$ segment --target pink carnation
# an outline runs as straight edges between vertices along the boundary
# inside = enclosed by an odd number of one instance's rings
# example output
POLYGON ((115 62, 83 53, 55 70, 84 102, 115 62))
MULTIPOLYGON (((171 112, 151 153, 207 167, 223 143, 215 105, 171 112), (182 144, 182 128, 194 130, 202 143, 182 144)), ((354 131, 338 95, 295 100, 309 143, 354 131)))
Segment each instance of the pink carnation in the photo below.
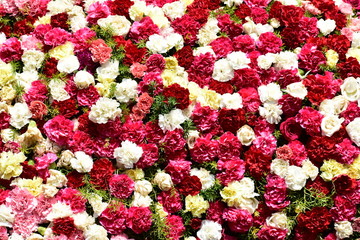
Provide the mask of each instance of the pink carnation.
POLYGON ((275 137, 272 134, 264 133, 259 136, 257 136, 255 140, 253 142, 253 146, 254 146, 260 150, 262 150, 265 155, 271 155, 275 152, 276 148, 277 141, 275 137))
POLYGON ((92 58, 94 62, 98 62, 102 64, 109 60, 112 54, 112 49, 107 45, 103 39, 97 39, 91 43, 90 50, 92 54, 92 58))
POLYGON ((7 240, 8 240, 8 237, 7 228, 2 226, 0 228, 0 239, 7 240))
POLYGON ((158 148, 156 144, 141 144, 138 146, 142 147, 143 151, 143 153, 141 157, 137 163, 136 164, 135 163, 136 167, 141 168, 143 169, 151 166, 157 161, 159 157, 158 148))
POLYGON ((127 226, 131 229, 137 234, 138 234, 149 231, 150 228, 152 224, 152 213, 149 208, 150 207, 132 207, 128 209, 127 226))
POLYGON ((216 55, 217 58, 223 58, 233 51, 232 41, 229 38, 225 37, 220 37, 211 42, 210 45, 214 51, 216 55))
POLYGON ((206 136, 208 137, 197 138, 193 148, 190 151, 191 156, 193 161, 200 163, 202 163, 211 161, 215 160, 219 150, 219 145, 217 141, 215 140, 211 140, 211 135, 206 136))
POLYGON ((175 213, 181 210, 183 206, 182 199, 181 201, 180 195, 177 190, 173 189, 168 191, 163 191, 157 196, 157 200, 163 205, 165 211, 169 213, 175 213))
POLYGON ((103 18, 105 18, 109 16, 111 12, 110 11, 109 7, 104 3, 100 2, 96 2, 92 4, 91 4, 87 12, 87 15, 86 20, 91 24, 96 24, 98 19, 103 18))
POLYGON ((36 160, 36 164, 35 166, 40 176, 44 179, 48 177, 49 175, 49 171, 48 169, 51 163, 55 162, 57 159, 57 155, 53 153, 48 153, 40 157, 36 157, 35 160, 36 160))
POLYGON ((287 188, 286 183, 284 179, 277 175, 268 175, 266 179, 267 180, 267 184, 265 186, 265 191, 264 196, 266 205, 272 209, 275 210, 280 210, 284 208, 290 204, 290 200, 286 200, 286 196, 287 188))
POLYGON ((20 37, 22 49, 27 50, 35 49, 37 50, 41 50, 42 44, 42 42, 34 36, 30 35, 23 35, 20 37))
POLYGON ((6 199, 6 206, 10 207, 15 214, 31 214, 38 205, 38 201, 36 199, 28 190, 24 188, 20 188, 16 187, 11 191, 6 199))
POLYGON ((59 145, 65 145, 68 140, 72 135, 73 133, 74 123, 70 120, 61 115, 58 115, 44 124, 44 127, 45 133, 49 139, 53 141, 59 145))
POLYGON ((103 211, 99 217, 99 221, 102 226, 111 234, 121 234, 126 228, 126 220, 128 216, 128 211, 122 203, 118 202, 109 206, 103 211))
POLYGON ((32 82, 31 81, 31 86, 24 96, 25 100, 27 103, 28 104, 33 101, 39 101, 43 102, 44 101, 48 98, 47 95, 48 93, 47 86, 40 81, 41 80, 37 80, 32 82))
POLYGON ((320 134, 321 132, 320 126, 323 118, 322 114, 316 110, 310 107, 304 107, 304 108, 300 110, 298 114, 295 117, 296 122, 298 122, 301 126, 301 127, 305 129, 307 133, 311 136, 315 136, 320 134))
POLYGON ((20 60, 23 53, 23 51, 21 48, 21 44, 19 40, 17 38, 13 37, 8 39, 1 45, 0 50, 0 57, 4 62, 8 63, 11 61, 16 61, 20 60))
POLYGON ((277 37, 274 33, 270 32, 265 32, 267 33, 263 33, 259 36, 259 40, 256 43, 256 45, 260 53, 261 52, 262 54, 271 53, 277 53, 281 51, 282 42, 281 38, 277 37))
POLYGON ((186 176, 189 176, 192 162, 188 161, 180 160, 181 161, 176 161, 170 160, 168 164, 165 168, 165 171, 171 175, 172 181, 176 184, 180 183, 186 176))
POLYGON ((334 200, 334 207, 330 209, 330 212, 335 222, 342 221, 351 221, 355 218, 356 212, 357 209, 355 204, 346 198, 341 196, 336 196, 334 200))
POLYGON ((81 51, 86 49, 90 47, 90 45, 89 40, 95 37, 96 35, 96 33, 92 30, 86 27, 78 30, 75 33, 74 32, 70 42, 74 43, 75 52, 81 51))
POLYGON ((134 188, 135 184, 133 180, 125 174, 119 174, 121 175, 116 174, 112 176, 109 181, 109 188, 112 195, 116 197, 121 199, 125 199, 129 197, 132 193, 134 190, 134 188))
POLYGON ((226 161, 226 159, 232 159, 232 158, 240 156, 241 147, 241 143, 237 137, 232 133, 231 132, 227 132, 222 135, 218 141, 219 145, 219 149, 218 154, 219 159, 226 161))
POLYGON ((146 65, 144 65, 139 63, 135 63, 130 66, 130 71, 132 75, 136 78, 140 78, 144 76, 144 74, 147 69, 146 65))
POLYGON ((63 44, 67 42, 66 41, 70 40, 71 34, 64 30, 65 29, 57 28, 53 28, 53 29, 47 32, 44 36, 44 41, 47 45, 55 47, 63 44))
POLYGON ((244 209, 228 208, 224 210, 223 215, 224 220, 226 221, 231 231, 241 233, 243 233, 249 230, 253 223, 253 218, 249 211, 244 209))
POLYGON ((218 161, 218 169, 222 171, 223 172, 216 174, 216 178, 220 180, 221 184, 227 186, 230 182, 237 181, 241 180, 243 178, 245 171, 245 164, 243 160, 238 159, 237 160, 235 156, 232 160, 228 160, 224 162, 221 160, 218 161))
POLYGON ((360 154, 360 150, 356 146, 352 145, 352 141, 347 138, 345 138, 341 143, 337 144, 336 145, 336 149, 340 157, 340 158, 336 160, 343 164, 352 164, 355 158, 360 154))
POLYGON ((167 223, 167 224, 170 228, 169 233, 167 236, 167 239, 172 240, 179 240, 182 236, 185 230, 183 220, 180 216, 174 215, 169 215, 166 217, 167 223))
POLYGON ((80 213, 84 211, 85 211, 86 207, 85 205, 87 201, 86 199, 82 197, 80 192, 78 190, 71 188, 66 188, 59 191, 56 197, 60 202, 63 202, 70 206, 73 212, 76 213, 80 213))
POLYGON ((225 203, 224 203, 220 201, 216 201, 214 202, 210 202, 209 205, 210 205, 206 213, 206 218, 207 220, 211 220, 220 223, 218 224, 223 224, 223 212, 226 206, 225 203))
POLYGON ((288 230, 287 229, 283 229, 272 227, 265 226, 260 229, 260 230, 257 234, 257 235, 260 240, 283 240, 286 238, 288 230))

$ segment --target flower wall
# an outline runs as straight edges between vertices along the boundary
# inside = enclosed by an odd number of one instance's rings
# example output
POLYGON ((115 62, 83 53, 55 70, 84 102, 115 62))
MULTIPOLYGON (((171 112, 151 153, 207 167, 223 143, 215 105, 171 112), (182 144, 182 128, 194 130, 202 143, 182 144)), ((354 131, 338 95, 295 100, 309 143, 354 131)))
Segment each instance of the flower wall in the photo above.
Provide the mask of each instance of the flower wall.
POLYGON ((0 240, 178 240, 233 240, 240 239, 281 240, 286 239, 331 240, 360 238, 360 34, 359 1, 354 0, 106 0, 5 0, 0 3, 0 240))

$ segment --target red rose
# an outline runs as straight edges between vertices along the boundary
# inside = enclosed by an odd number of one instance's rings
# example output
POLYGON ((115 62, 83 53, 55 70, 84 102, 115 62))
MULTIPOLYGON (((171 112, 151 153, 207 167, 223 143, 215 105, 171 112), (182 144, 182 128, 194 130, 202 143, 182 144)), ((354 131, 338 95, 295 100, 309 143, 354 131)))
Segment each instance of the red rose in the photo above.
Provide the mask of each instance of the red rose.
POLYGON ((181 194, 185 196, 191 195, 193 196, 199 194, 202 187, 202 185, 199 178, 196 176, 187 176, 187 177, 183 179, 181 183, 178 185, 178 189, 181 194))
POLYGON ((52 229, 55 234, 60 235, 70 236, 71 235, 77 230, 74 223, 74 219, 70 217, 65 217, 63 218, 58 218, 53 220, 53 225, 52 229))
POLYGON ((327 230, 332 221, 332 219, 331 215, 326 207, 316 207, 311 210, 304 213, 300 213, 298 217, 297 218, 298 223, 298 227, 304 228, 312 233, 319 233, 324 231, 327 230))
POLYGON ((105 158, 101 158, 101 159, 95 161, 92 169, 90 172, 90 183, 95 185, 95 187, 103 189, 107 189, 108 184, 109 180, 112 176, 115 170, 112 164, 112 162, 105 158))

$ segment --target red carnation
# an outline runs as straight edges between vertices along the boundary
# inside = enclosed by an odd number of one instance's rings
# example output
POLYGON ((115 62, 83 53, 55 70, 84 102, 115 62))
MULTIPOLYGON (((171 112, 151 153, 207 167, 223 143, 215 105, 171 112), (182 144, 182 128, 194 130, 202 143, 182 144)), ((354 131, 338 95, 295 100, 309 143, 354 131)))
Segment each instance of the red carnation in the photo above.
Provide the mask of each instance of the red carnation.
POLYGON ((112 195, 116 197, 121 199, 125 199, 129 197, 132 193, 134 190, 134 188, 135 184, 133 180, 125 174, 119 174, 121 175, 115 174, 109 180, 109 188, 112 195))
POLYGON ((178 185, 178 189, 181 194, 186 196, 191 195, 193 196, 199 194, 202 187, 202 185, 199 178, 196 176, 188 176, 182 180, 182 182, 178 185))
POLYGON ((238 129, 246 123, 245 112, 244 110, 240 108, 235 110, 236 109, 230 109, 222 108, 219 112, 219 122, 224 131, 229 131, 235 134, 238 129))
POLYGON ((144 232, 146 232, 150 229, 152 222, 152 213, 148 207, 130 207, 128 211, 128 216, 126 220, 127 224, 128 227, 133 230, 136 234, 140 234, 144 232))
POLYGON ((176 84, 172 84, 165 88, 163 92, 164 96, 168 98, 171 97, 175 98, 177 103, 176 106, 180 109, 184 109, 188 107, 190 103, 189 96, 190 95, 189 90, 180 86, 179 84, 175 83, 176 84))
POLYGON ((95 187, 106 189, 108 185, 109 180, 114 172, 115 170, 112 164, 112 162, 105 158, 101 158, 101 159, 95 161, 92 169, 90 172, 90 183, 95 185, 95 187))
POLYGON ((356 180, 351 178, 347 175, 345 173, 334 178, 333 181, 335 188, 336 192, 341 195, 349 193, 353 191, 354 191, 357 186, 357 184, 356 180))
POLYGON ((71 235, 77 230, 74 223, 74 219, 70 217, 65 217, 63 218, 58 218, 53 220, 53 225, 52 229, 55 234, 60 235, 70 236, 71 235))
POLYGON ((304 228, 312 233, 319 233, 324 231, 328 228, 332 221, 332 219, 331 215, 326 207, 316 207, 311 210, 300 214, 297 218, 298 222, 298 227, 303 228, 304 228))

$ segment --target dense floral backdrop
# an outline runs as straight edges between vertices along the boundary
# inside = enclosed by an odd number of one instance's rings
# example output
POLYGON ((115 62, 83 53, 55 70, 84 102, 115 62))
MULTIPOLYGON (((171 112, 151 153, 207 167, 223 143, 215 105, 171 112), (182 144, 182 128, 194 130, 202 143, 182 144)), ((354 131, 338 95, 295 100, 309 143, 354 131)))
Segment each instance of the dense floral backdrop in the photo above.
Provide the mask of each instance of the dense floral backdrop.
POLYGON ((328 240, 360 238, 360 23, 359 17, 360 1, 354 0, 132 0, 2 0, 0 7, 0 240, 122 240, 130 239, 149 240, 231 240, 240 239, 281 240, 285 239, 328 240))

